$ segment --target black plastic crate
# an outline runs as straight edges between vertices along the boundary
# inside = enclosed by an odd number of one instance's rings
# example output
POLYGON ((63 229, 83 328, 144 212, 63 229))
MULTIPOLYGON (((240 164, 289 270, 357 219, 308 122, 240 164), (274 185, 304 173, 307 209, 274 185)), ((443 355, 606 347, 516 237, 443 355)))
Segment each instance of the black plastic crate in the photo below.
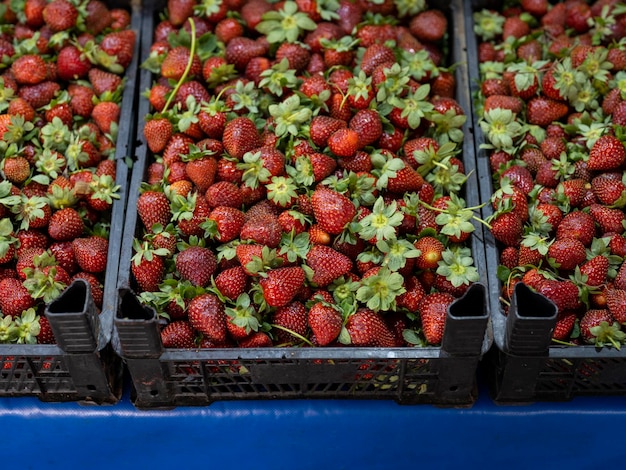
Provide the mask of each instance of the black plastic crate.
MULTIPOLYGON (((626 395, 626 349, 598 348, 592 345, 563 346, 552 342, 551 338, 556 322, 556 306, 548 299, 520 283, 516 286, 508 315, 504 314, 500 301, 502 284, 498 278, 499 252, 497 243, 490 231, 484 230, 487 269, 488 293, 493 331, 494 346, 481 365, 487 378, 492 399, 498 404, 527 404, 538 401, 567 401, 577 396, 590 395, 626 395)), ((473 100, 480 93, 480 80, 478 64, 478 42, 473 30, 473 13, 483 8, 501 9, 503 4, 489 0, 475 0, 464 3, 469 64, 470 89, 473 100)), ((479 146, 486 140, 478 123, 481 117, 473 110, 475 147, 481 202, 489 201, 493 191, 493 183, 488 153, 479 146)), ((486 218, 493 213, 492 205, 488 204, 483 207, 483 217, 486 218)))
POLYGON ((117 277, 124 219, 130 174, 129 162, 135 135, 136 76, 138 67, 141 22, 140 5, 136 1, 114 0, 105 2, 112 8, 125 8, 131 13, 131 29, 138 33, 132 62, 126 70, 115 155, 116 167, 116 182, 120 187, 118 193, 119 199, 114 200, 111 211, 109 242, 102 308, 98 314, 94 304, 89 284, 75 280, 58 298, 46 305, 45 312, 58 344, 0 344, 0 397, 34 396, 45 402, 76 401, 88 404, 116 403, 121 397, 123 364, 110 345, 113 328, 113 319, 117 306, 117 277))
MULTIPOLYGON (((449 310, 442 347, 404 348, 293 348, 164 349, 161 342, 159 320, 154 310, 141 304, 134 292, 135 284, 130 271, 133 238, 139 230, 136 210, 128 210, 120 259, 119 283, 119 306, 115 322, 115 350, 125 361, 133 383, 132 400, 137 408, 164 408, 207 405, 215 401, 237 399, 313 398, 392 399, 401 404, 433 404, 443 406, 471 406, 477 398, 476 373, 479 360, 491 345, 491 332, 484 285, 475 283, 462 299, 457 300, 449 310)), ((464 27, 462 1, 429 3, 448 12, 457 34, 450 34, 453 62, 460 65, 456 69, 457 99, 469 116, 470 104, 465 47, 464 27)), ((139 188, 152 157, 143 137, 143 116, 149 112, 148 99, 140 99, 138 107, 138 143, 128 199, 128 208, 134 207, 139 195, 139 188)), ((465 196, 468 206, 478 206, 478 189, 472 138, 467 137, 463 145, 463 160, 468 177, 465 196)), ((482 278, 486 279, 482 227, 477 222, 471 245, 475 264, 482 278)), ((156 13, 163 2, 144 13, 142 58, 148 57, 156 13)), ((140 78, 140 91, 149 88, 152 82, 152 75, 143 69, 140 78)), ((471 136, 471 118, 463 129, 467 136, 471 136)))

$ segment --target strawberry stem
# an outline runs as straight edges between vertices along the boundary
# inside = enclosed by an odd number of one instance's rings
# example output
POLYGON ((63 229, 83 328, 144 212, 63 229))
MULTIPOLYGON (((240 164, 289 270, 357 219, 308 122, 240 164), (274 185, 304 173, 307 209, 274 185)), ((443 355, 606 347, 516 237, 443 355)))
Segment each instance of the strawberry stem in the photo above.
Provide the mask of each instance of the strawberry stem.
POLYGON ((272 327, 286 332, 299 339, 310 346, 314 346, 312 342, 311 342, 306 338, 299 334, 289 329, 279 325, 275 324, 271 324, 272 327))
POLYGON ((183 74, 177 83, 174 89, 168 98, 161 112, 161 114, 165 114, 174 98, 179 90, 181 86, 185 81, 192 67, 193 61, 195 55, 196 43, 196 32, 195 23, 192 17, 187 20, 190 22, 191 36, 190 55, 185 69, 183 74))

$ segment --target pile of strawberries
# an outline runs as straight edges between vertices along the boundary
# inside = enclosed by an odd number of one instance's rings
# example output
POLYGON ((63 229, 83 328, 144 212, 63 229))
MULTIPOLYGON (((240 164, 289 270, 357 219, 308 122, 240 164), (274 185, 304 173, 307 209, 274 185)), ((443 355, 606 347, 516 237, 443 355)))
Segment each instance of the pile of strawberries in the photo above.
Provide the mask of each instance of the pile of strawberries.
POLYGON ((151 54, 142 65, 155 74, 154 84, 146 93, 154 112, 145 121, 144 136, 153 156, 136 206, 141 224, 137 226, 131 270, 141 298, 168 320, 161 333, 164 347, 377 346, 438 345, 442 340, 447 307, 479 278, 468 247, 475 214, 462 198, 466 178, 460 154, 466 115, 455 99, 454 70, 445 67, 449 48, 448 17, 421 1, 389 0, 290 0, 272 3, 265 0, 170 0, 155 29, 151 54))
POLYGON ((0 175, 0 343, 55 343, 54 337, 43 313, 44 305, 53 300, 77 277, 90 282, 95 302, 99 308, 102 303, 104 274, 106 270, 111 207, 119 187, 116 183, 115 145, 123 86, 122 74, 131 61, 135 42, 135 32, 129 29, 130 15, 127 10, 109 8, 100 0, 20 0, 2 3, 0 45, 0 175))
POLYGON ((553 338, 554 343, 620 347, 626 340, 626 240, 624 236, 626 195, 626 132, 626 7, 617 1, 599 0, 590 4, 579 0, 570 0, 552 5, 545 0, 521 0, 518 5, 500 12, 485 10, 474 13, 475 32, 479 38, 479 64, 481 75, 480 122, 491 164, 495 191, 490 199, 494 213, 489 220, 494 237, 501 244, 499 278, 503 283, 502 296, 506 309, 514 284, 522 282, 554 301, 559 311, 553 338))

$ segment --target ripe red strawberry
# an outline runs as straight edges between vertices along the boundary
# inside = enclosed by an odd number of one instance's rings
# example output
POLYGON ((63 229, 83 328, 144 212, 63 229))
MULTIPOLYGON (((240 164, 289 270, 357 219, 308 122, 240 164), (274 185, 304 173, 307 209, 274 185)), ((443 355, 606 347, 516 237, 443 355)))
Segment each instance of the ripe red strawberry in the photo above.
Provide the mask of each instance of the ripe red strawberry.
POLYGON ((243 36, 241 37, 234 38, 227 44, 224 57, 229 64, 233 64, 237 70, 244 71, 251 59, 265 55, 265 47, 259 42, 243 36))
POLYGON ((619 169, 626 159, 626 151, 622 142, 612 135, 603 135, 595 142, 589 153, 588 166, 589 170, 596 171, 609 171, 619 169))
POLYGON ((240 294, 244 293, 248 284, 248 277, 241 266, 236 266, 222 271, 215 277, 215 284, 219 291, 226 297, 234 301, 240 294))
POLYGON ((545 127, 552 123, 561 119, 568 114, 568 106, 564 103, 542 97, 537 97, 532 99, 527 104, 526 115, 529 123, 545 127))
POLYGON ((53 0, 42 10, 43 18, 47 26, 54 32, 58 32, 68 30, 75 26, 78 18, 78 10, 69 0, 53 0))
POLYGON ((189 280, 194 285, 204 287, 208 285, 217 268, 217 261, 215 255, 211 249, 205 247, 195 246, 191 246, 177 253, 175 261, 176 269, 180 275, 181 279, 189 280))
POLYGON ((250 118, 241 116, 229 121, 224 128, 223 139, 224 148, 229 155, 240 161, 246 152, 251 151, 261 146, 261 139, 254 123, 250 118))
POLYGON ((96 95, 99 96, 108 91, 114 93, 122 84, 122 79, 117 75, 113 73, 104 71, 94 67, 89 70, 88 75, 89 82, 90 82, 96 95))
POLYGON ((312 282, 320 287, 327 286, 336 279, 348 273, 352 268, 352 261, 345 255, 337 251, 330 247, 322 245, 314 245, 309 251, 306 257, 306 263, 313 271, 313 275, 312 282))
POLYGON ((554 329, 552 333, 552 338, 559 341, 568 341, 573 330, 577 317, 576 311, 570 310, 565 310, 558 313, 556 323, 554 329))
POLYGON ((503 29, 502 36, 505 41, 508 38, 514 38, 519 39, 529 34, 530 33, 530 29, 529 25, 518 16, 511 16, 506 18, 505 22, 502 28, 503 29))
MULTIPOLYGON (((60 90, 60 86, 57 82, 49 81, 45 81, 35 85, 29 86, 23 86, 19 88, 18 95, 36 109, 40 108, 49 104, 50 102, 60 90)), ((6 86, 6 78, 5 80, 5 88, 6 86)))
POLYGON ((329 137, 336 131, 346 127, 346 123, 345 121, 328 116, 322 115, 317 115, 311 120, 309 134, 312 142, 319 147, 323 148, 327 145, 329 137))
POLYGON ((362 308, 349 317, 346 323, 346 328, 350 336, 351 342, 354 346, 369 347, 392 347, 396 345, 396 340, 394 335, 387 326, 381 315, 367 308, 362 308))
POLYGON ((626 219, 626 216, 622 210, 611 208, 598 204, 591 204, 589 207, 589 213, 595 222, 599 225, 600 229, 603 234, 612 233, 619 233, 624 230, 623 223, 626 219))
POLYGON ((84 230, 84 225, 82 217, 79 214, 74 208, 68 207, 59 210, 53 213, 48 224, 48 233, 51 238, 56 241, 70 241, 82 235, 84 230))
POLYGON ((209 220, 207 229, 210 235, 222 243, 226 243, 239 237, 241 230, 245 222, 245 216, 243 212, 236 208, 225 206, 219 206, 212 210, 208 220, 209 220))
POLYGON ((271 339, 266 333, 262 332, 254 332, 248 336, 244 339, 240 340, 238 344, 240 348, 252 348, 271 347, 273 344, 271 339))
POLYGON ((556 239, 567 238, 574 238, 580 240, 586 247, 590 245, 595 234, 595 228, 593 216, 581 211, 574 211, 565 215, 557 228, 556 239))
POLYGON ((77 238, 72 241, 72 246, 76 261, 81 270, 91 273, 100 273, 106 270, 108 251, 108 240, 99 236, 93 236, 86 238, 77 238))
POLYGON ((311 202, 314 214, 318 224, 322 230, 335 235, 341 233, 347 224, 353 219, 356 214, 356 209, 351 201, 345 196, 333 190, 323 187, 318 187, 313 193, 311 197, 311 202))
POLYGON ((573 282, 568 280, 562 281, 545 279, 536 288, 538 292, 554 302, 559 312, 568 309, 575 309, 580 306, 579 291, 577 287, 573 282))
POLYGON ((158 286, 163 280, 165 269, 164 259, 150 250, 137 252, 133 257, 131 264, 131 271, 140 289, 146 292, 154 292, 159 290, 158 286))
POLYGON ((75 45, 68 44, 59 51, 57 58, 57 72, 59 79, 68 81, 85 78, 92 67, 91 63, 85 54, 80 51, 75 45))
POLYGON ((295 297, 304 284, 305 276, 304 270, 299 267, 287 267, 283 268, 279 268, 268 271, 266 276, 260 279, 259 284, 261 286, 265 300, 270 307, 280 307, 289 304, 295 297))
POLYGON ((17 155, 10 157, 6 157, 2 163, 2 170, 6 179, 14 184, 19 185, 25 182, 30 177, 31 169, 29 162, 22 156, 17 155))
POLYGON ((328 145, 331 152, 339 157, 350 157, 354 155, 358 149, 362 147, 361 143, 359 139, 359 134, 354 130, 346 128, 341 128, 331 134, 328 140, 328 145))
POLYGON ((164 228, 170 222, 171 214, 169 201, 164 193, 153 191, 145 191, 138 197, 137 204, 137 212, 146 230, 151 231, 153 226, 158 223, 164 228))
POLYGON ((226 342, 227 333, 225 308, 223 304, 215 294, 206 293, 193 298, 188 305, 188 319, 193 328, 201 333, 213 341, 220 343, 226 342))
POLYGON ((21 56, 15 60, 11 66, 11 70, 17 83, 21 85, 35 85, 44 81, 47 77, 47 70, 46 63, 40 55, 27 54, 21 56))
POLYGON ((294 301, 284 306, 277 308, 273 316, 272 321, 273 325, 277 326, 282 328, 274 328, 274 334, 278 342, 285 345, 292 344, 299 344, 302 340, 298 337, 291 334, 292 332, 302 337, 306 337, 307 329, 307 311, 304 305, 298 301, 294 301), (289 330, 290 332, 284 330, 289 330))
POLYGON ((607 257, 600 255, 598 255, 581 265, 580 270, 583 275, 587 276, 586 284, 590 286, 600 286, 606 283, 609 269, 609 261, 607 257))
POLYGON ((396 58, 392 49, 380 43, 376 43, 367 47, 365 50, 361 60, 361 70, 368 76, 372 74, 376 67, 382 64, 392 63, 396 62, 396 58))
POLYGON ((414 244, 415 248, 419 250, 421 254, 415 259, 415 264, 418 269, 437 269, 438 263, 442 258, 442 253, 446 247, 438 239, 431 236, 424 236, 416 241, 414 244))
POLYGON ((559 266, 559 270, 564 271, 572 271, 577 266, 584 262, 586 258, 586 252, 585 247, 580 240, 571 238, 563 238, 554 241, 548 249, 547 256, 548 258, 552 258, 559 266))
POLYGON ((186 349, 190 349, 196 347, 195 339, 196 334, 189 321, 179 320, 178 321, 174 321, 166 325, 161 332, 161 339, 162 343, 165 348, 186 349))
POLYGON ((103 133, 110 133, 112 124, 116 124, 119 122, 120 108, 117 103, 110 101, 103 101, 95 105, 92 111, 92 117, 94 121, 103 133))
POLYGON ((382 122, 378 112, 370 109, 356 111, 358 112, 350 119, 349 128, 357 132, 360 145, 362 147, 373 144, 379 139, 382 134, 383 130, 382 122))
POLYGON ((99 0, 90 0, 85 7, 86 12, 85 25, 87 32, 96 35, 100 33, 106 28, 112 25, 114 19, 111 10, 107 7, 105 3, 99 0))
POLYGON ((448 307, 454 302, 455 298, 450 293, 431 293, 423 297, 419 302, 418 309, 422 325, 422 330, 429 344, 433 345, 437 345, 441 343, 443 336, 447 314, 448 307))
POLYGON ((241 229, 240 236, 241 240, 252 241, 259 244, 265 245, 271 248, 276 248, 280 243, 282 235, 282 228, 276 216, 269 215, 250 218, 245 222, 241 229))
POLYGON ((519 97, 510 96, 506 95, 498 95, 494 94, 487 97, 484 103, 484 112, 487 112, 493 109, 507 109, 511 111, 516 114, 518 114, 522 111, 524 103, 519 97))
POLYGON ((447 31, 448 25, 447 19, 441 11, 434 9, 430 9, 419 13, 412 18, 409 24, 409 30, 418 40, 428 42, 436 42, 441 40, 447 31))
POLYGON ((606 294, 606 301, 607 307, 609 311, 616 321, 622 324, 626 323, 626 291, 621 289, 607 289, 606 294))
POLYGON ((343 323, 342 317, 339 311, 332 306, 317 302, 310 309, 308 315, 308 324, 314 335, 317 343, 321 346, 325 346, 336 340, 341 331, 343 323))
MULTIPOLYGON (((184 46, 177 46, 170 50, 165 57, 161 65, 161 75, 166 78, 176 81, 180 80, 186 70, 190 57, 190 50, 184 46)), ((187 76, 188 79, 192 79, 201 75, 202 71, 202 63, 200 59, 196 54, 192 59, 192 63, 187 76)))
POLYGON ((19 279, 13 278, 7 278, 0 280, 0 290, 3 294, 0 298, 0 310, 4 315, 13 317, 21 315, 23 311, 35 306, 35 301, 31 296, 26 288, 19 279))
POLYGON ((70 96, 70 101, 69 103, 74 114, 86 118, 90 117, 94 106, 93 101, 94 94, 93 90, 89 87, 75 83, 68 84, 67 90, 70 96))
POLYGON ((599 339, 599 335, 592 333, 591 329, 600 326, 605 321, 610 327, 615 320, 610 313, 608 309, 589 309, 583 316, 580 321, 580 329, 581 335, 584 341, 589 344, 596 344, 599 339))
POLYGON ((158 118, 146 121, 143 132, 149 149, 154 153, 160 153, 165 149, 168 142, 172 136, 173 130, 173 126, 167 118, 158 118))
POLYGON ((111 56, 115 56, 117 64, 125 68, 129 66, 132 59, 135 41, 136 39, 136 33, 131 29, 126 29, 128 30, 116 31, 106 34, 102 39, 99 45, 100 49, 111 56))
POLYGON ((496 216, 491 222, 491 230, 495 239, 507 246, 519 246, 521 241, 523 226, 522 221, 518 214, 514 212, 506 212, 496 216))

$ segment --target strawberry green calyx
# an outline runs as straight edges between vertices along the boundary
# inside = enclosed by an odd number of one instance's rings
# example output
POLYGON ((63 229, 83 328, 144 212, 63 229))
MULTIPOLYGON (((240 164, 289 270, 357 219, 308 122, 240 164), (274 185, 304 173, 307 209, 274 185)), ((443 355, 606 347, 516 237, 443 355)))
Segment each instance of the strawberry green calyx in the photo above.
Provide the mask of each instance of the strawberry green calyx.
POLYGON ((209 17, 220 12, 221 7, 223 3, 223 0, 202 0, 194 6, 194 13, 199 16, 209 17))
POLYGON ((166 187, 165 192, 166 196, 170 199, 170 203, 173 221, 186 220, 191 220, 196 206, 197 197, 197 193, 191 191, 185 198, 166 187))
POLYGON ((474 31, 476 35, 481 37, 483 41, 487 41, 493 39, 502 34, 505 17, 496 12, 484 9, 473 14, 474 24, 474 31))
POLYGON ((254 275, 262 276, 270 269, 276 268, 282 266, 283 259, 277 256, 277 251, 266 246, 263 246, 261 253, 261 257, 257 256, 253 256, 251 261, 247 263, 245 267, 246 271, 254 275))
POLYGON ((566 57, 561 61, 557 61, 553 67, 553 74, 555 81, 554 88, 559 92, 560 96, 570 101, 574 100, 579 88, 586 80, 585 74, 581 71, 573 68, 570 57, 566 57))
POLYGON ((18 332, 16 327, 15 322, 12 316, 5 316, 0 312, 0 344, 12 343, 16 342, 18 336, 18 332))
POLYGON ((283 233, 279 247, 278 254, 287 256, 287 260, 291 263, 295 262, 299 259, 304 260, 311 247, 309 234, 305 232, 296 235, 293 230, 288 233, 283 233))
POLYGON ((260 74, 261 80, 259 83, 259 88, 266 88, 273 94, 277 96, 282 96, 285 88, 292 89, 297 88, 300 83, 300 81, 297 77, 294 69, 289 68, 289 62, 287 58, 283 58, 282 60, 260 74))
POLYGON ((407 88, 410 78, 409 74, 410 70, 408 66, 402 67, 397 63, 394 63, 391 67, 387 67, 383 70, 385 78, 383 82, 377 85, 378 89, 376 99, 380 103, 384 103, 393 97, 398 97, 402 95, 407 88))
POLYGON ((430 84, 423 84, 417 88, 414 92, 409 94, 403 98, 394 97, 389 100, 389 104, 400 109, 402 118, 406 118, 410 128, 415 129, 420 126, 422 118, 430 119, 432 113, 434 108, 428 99, 430 91, 430 84))
MULTIPOLYGON (((409 76, 415 80, 420 81, 430 73, 432 77, 438 75, 438 70, 429 53, 424 49, 416 52, 404 50, 401 51, 400 62, 402 66, 402 72, 406 67, 409 76)), ((395 94, 391 96, 396 96, 395 94)))
POLYGON ((365 303, 367 307, 376 312, 383 311, 395 310, 397 297, 407 290, 403 287, 404 279, 398 272, 392 272, 386 267, 381 267, 377 274, 367 277, 361 280, 361 287, 357 290, 356 297, 358 301, 365 303))
POLYGON ((49 205, 49 199, 44 196, 33 196, 29 197, 23 194, 21 194, 19 203, 11 207, 11 211, 15 214, 15 218, 17 221, 21 221, 20 226, 20 230, 27 230, 32 222, 37 219, 43 218, 45 215, 45 207, 49 205))
POLYGON ((254 331, 259 331, 261 324, 261 319, 258 313, 252 304, 250 297, 247 293, 242 293, 236 300, 234 306, 229 306, 225 308, 225 312, 231 323, 238 327, 243 328, 245 332, 249 334, 254 331))
POLYGON ((522 239, 521 245, 530 249, 539 252, 542 256, 546 256, 549 248, 552 242, 548 236, 542 236, 541 234, 534 232, 530 232, 522 236, 524 237, 522 239))
POLYGON ((603 321, 598 325, 590 328, 589 331, 593 337, 595 337, 594 343, 596 347, 612 346, 619 350, 620 350, 622 344, 626 344, 626 333, 622 331, 618 322, 614 322, 610 325, 607 321, 603 321))
POLYGON ((4 260, 10 252, 10 250, 16 248, 18 239, 13 236, 14 235, 13 224, 9 218, 0 219, 0 260, 4 260))
POLYGON ((512 151, 514 147, 514 141, 524 134, 524 126, 518 122, 515 113, 508 109, 497 108, 486 111, 479 123, 482 130, 489 143, 481 144, 481 148, 502 150, 507 151, 512 151))
POLYGON ((366 240, 370 240, 374 238, 378 241, 392 240, 397 238, 397 227, 401 224, 404 217, 403 213, 397 209, 397 204, 394 200, 387 206, 381 196, 376 201, 372 209, 372 213, 363 218, 360 222, 361 226, 359 233, 360 237, 366 240))
POLYGON ((9 208, 20 203, 22 201, 18 195, 11 195, 12 189, 12 184, 8 180, 4 180, 0 182, 0 205, 9 208))
POLYGON ((258 89, 253 82, 244 83, 240 80, 235 84, 235 89, 230 98, 234 104, 232 109, 235 111, 245 112, 257 114, 259 112, 259 108, 261 95, 258 89))
POLYGON ((378 241, 376 246, 384 255, 382 266, 386 266, 392 271, 397 271, 405 267, 408 259, 416 258, 421 255, 421 251, 415 247, 412 243, 404 239, 395 239, 387 241, 378 241))
POLYGON ((51 122, 42 127, 40 133, 43 143, 44 148, 48 148, 64 153, 71 141, 72 134, 66 125, 61 120, 59 117, 55 116, 51 122))
POLYGON ((317 25, 309 16, 304 13, 298 11, 298 5, 293 1, 286 1, 281 9, 277 11, 270 11, 263 14, 261 22, 256 26, 256 30, 262 34, 266 35, 269 43, 281 43, 286 42, 293 43, 297 41, 303 31, 311 31, 316 29, 317 25))
POLYGON ((113 199, 119 199, 120 197, 118 193, 121 185, 116 185, 111 175, 105 174, 98 176, 94 174, 92 182, 89 184, 92 191, 91 198, 102 200, 110 204, 113 203, 113 199))
POLYGON ((22 344, 35 344, 37 341, 36 337, 40 332, 40 327, 39 318, 34 308, 28 308, 30 309, 23 311, 20 317, 15 319, 16 339, 15 343, 22 344))
POLYGON ((15 92, 11 87, 5 87, 4 78, 0 78, 0 112, 4 112, 8 107, 10 102, 14 96, 15 92))
POLYGON ((279 207, 289 207, 294 203, 298 196, 294 182, 290 177, 280 176, 273 176, 270 183, 266 184, 267 194, 267 198, 279 207))
POLYGON ((506 71, 514 73, 514 85, 519 92, 528 90, 538 81, 540 74, 549 62, 545 60, 541 60, 530 64, 526 62, 520 62, 509 64, 506 71))
POLYGON ((169 256, 170 254, 169 250, 162 248, 154 249, 156 248, 152 247, 148 241, 141 242, 138 238, 133 241, 133 249, 135 252, 131 260, 136 266, 140 265, 143 259, 147 261, 152 261, 154 258, 154 256, 169 256))
POLYGON ((57 298, 67 286, 66 284, 57 280, 57 266, 49 266, 48 269, 34 268, 24 268, 24 272, 28 278, 23 283, 33 299, 42 299, 46 304, 57 298))
POLYGON ((355 281, 348 277, 342 276, 334 281, 328 286, 328 290, 332 293, 334 300, 339 304, 348 301, 353 304, 356 299, 356 293, 361 285, 359 282, 355 281))
POLYGON ((263 162, 260 151, 254 152, 246 152, 243 156, 243 162, 237 164, 237 169, 242 170, 243 171, 242 180, 246 186, 255 189, 259 186, 259 183, 269 183, 270 181, 271 174, 269 170, 263 166, 263 162))
POLYGON ((11 116, 9 124, 3 136, 3 141, 10 144, 15 143, 17 144, 21 142, 31 140, 36 132, 34 125, 32 122, 25 121, 24 117, 20 115, 11 116))
POLYGON ((388 184, 389 179, 397 177, 397 172, 405 167, 405 162, 401 159, 394 156, 389 152, 373 152, 370 157, 373 167, 372 174, 377 177, 376 184, 376 189, 381 190, 386 189, 388 184))
POLYGON ((399 17, 412 16, 416 15, 423 11, 427 8, 426 1, 424 0, 394 0, 398 13, 399 17))
POLYGON ((456 288, 465 285, 480 281, 480 277, 477 270, 473 265, 473 259, 469 248, 462 247, 457 249, 447 249, 442 252, 442 259, 438 263, 439 267, 437 268, 436 273, 446 278, 456 288))
POLYGON ((35 167, 38 172, 51 178, 57 178, 62 173, 66 166, 67 162, 63 155, 48 148, 46 148, 39 152, 35 156, 35 167))
POLYGON ((269 105, 268 110, 270 114, 274 119, 275 123, 275 132, 278 137, 284 137, 289 135, 294 137, 298 135, 300 127, 311 119, 313 112, 311 109, 301 106, 300 96, 294 93, 280 103, 269 105))
POLYGON ((433 170, 426 175, 426 181, 431 183, 437 194, 450 194, 460 192, 462 185, 467 181, 467 176, 459 171, 458 165, 450 165, 450 157, 445 158, 442 162, 438 162, 433 170))
POLYGON ((429 121, 434 124, 434 129, 433 134, 439 144, 442 145, 449 142, 460 143, 463 141, 464 135, 462 127, 463 127, 467 120, 467 116, 463 114, 458 114, 454 109, 450 109, 443 114, 439 113, 430 113, 428 116, 429 121))
MULTIPOLYGON (((48 196, 49 202, 52 208, 56 209, 60 209, 75 206, 78 201, 76 190, 79 185, 77 184, 75 188, 70 188, 62 187, 54 183, 51 187, 52 189, 48 196)), ((87 190, 90 185, 87 184, 87 190)))

